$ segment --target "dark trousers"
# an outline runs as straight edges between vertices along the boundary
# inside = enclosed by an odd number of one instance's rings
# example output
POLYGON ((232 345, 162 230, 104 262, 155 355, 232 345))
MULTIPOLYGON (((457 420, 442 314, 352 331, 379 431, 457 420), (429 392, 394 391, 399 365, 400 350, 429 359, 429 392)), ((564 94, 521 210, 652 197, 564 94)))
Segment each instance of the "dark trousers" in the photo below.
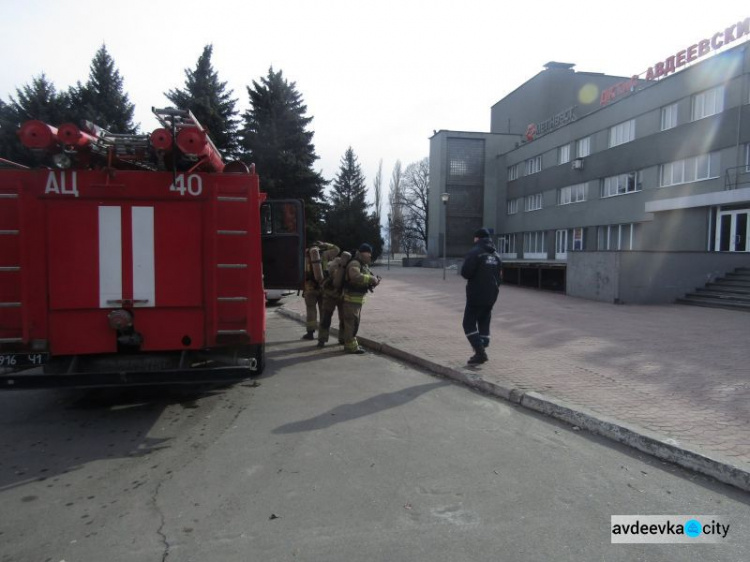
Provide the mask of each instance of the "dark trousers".
POLYGON ((477 348, 488 347, 490 340, 490 324, 493 305, 480 306, 467 304, 465 308, 463 320, 463 327, 466 337, 473 348, 477 348))

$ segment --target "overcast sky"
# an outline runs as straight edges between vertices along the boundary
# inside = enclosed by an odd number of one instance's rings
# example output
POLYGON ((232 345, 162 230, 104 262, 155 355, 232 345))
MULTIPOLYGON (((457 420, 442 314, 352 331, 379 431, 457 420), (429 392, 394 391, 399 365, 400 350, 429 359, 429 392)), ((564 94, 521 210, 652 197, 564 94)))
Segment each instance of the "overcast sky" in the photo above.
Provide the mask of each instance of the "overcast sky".
POLYGON ((308 0, 233 1, 133 0, 126 2, 79 0, 0 0, 0 96, 5 102, 18 88, 43 72, 60 90, 88 79, 90 61, 104 42, 124 80, 124 86, 136 108, 135 119, 146 132, 158 126, 149 109, 167 105, 164 91, 185 85, 184 69, 194 68, 205 44, 213 44, 213 66, 235 95, 241 112, 249 106, 246 86, 266 75, 270 66, 282 70, 289 81, 294 81, 307 106, 319 160, 316 166, 328 180, 334 178, 345 150, 351 145, 359 159, 371 190, 378 163, 382 158, 385 191, 396 159, 406 165, 429 155, 429 138, 435 130, 489 131, 491 106, 541 70, 548 61, 575 63, 576 70, 626 76, 634 75, 750 15, 748 4, 739 0, 692 1, 652 0, 561 2, 557 0, 370 1, 308 0))

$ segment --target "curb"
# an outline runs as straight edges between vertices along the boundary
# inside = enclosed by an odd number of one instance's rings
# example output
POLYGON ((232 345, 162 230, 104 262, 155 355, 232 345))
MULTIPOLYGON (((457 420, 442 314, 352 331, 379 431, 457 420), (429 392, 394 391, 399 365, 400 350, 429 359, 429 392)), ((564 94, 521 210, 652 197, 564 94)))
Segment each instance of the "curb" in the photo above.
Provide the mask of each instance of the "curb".
MULTIPOLYGON (((469 387, 551 417, 630 447, 657 458, 710 477, 750 493, 750 472, 715 454, 707 454, 689 446, 680 444, 677 440, 665 437, 647 429, 593 412, 582 407, 536 392, 507 387, 485 380, 479 375, 439 364, 393 346, 357 335, 358 342, 369 349, 420 367, 430 372, 456 381, 469 387)), ((305 320, 301 314, 282 308, 276 309, 279 314, 304 324, 305 320)), ((337 334, 337 330, 331 328, 331 334, 337 334)))

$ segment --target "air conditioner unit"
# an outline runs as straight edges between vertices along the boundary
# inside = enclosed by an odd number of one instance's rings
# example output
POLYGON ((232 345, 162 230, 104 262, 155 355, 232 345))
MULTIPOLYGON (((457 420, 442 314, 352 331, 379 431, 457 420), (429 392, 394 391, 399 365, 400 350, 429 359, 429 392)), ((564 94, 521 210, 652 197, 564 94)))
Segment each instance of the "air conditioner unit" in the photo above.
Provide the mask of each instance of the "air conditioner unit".
POLYGON ((582 158, 577 158, 572 161, 572 169, 577 170, 582 170, 584 167, 584 159, 582 158))

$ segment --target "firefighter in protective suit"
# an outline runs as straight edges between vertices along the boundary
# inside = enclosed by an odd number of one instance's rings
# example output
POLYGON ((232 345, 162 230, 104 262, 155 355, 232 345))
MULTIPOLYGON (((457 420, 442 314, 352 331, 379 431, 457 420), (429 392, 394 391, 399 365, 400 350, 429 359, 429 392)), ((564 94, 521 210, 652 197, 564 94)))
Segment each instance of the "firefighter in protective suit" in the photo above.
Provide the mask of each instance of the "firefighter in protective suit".
POLYGON ((344 344, 343 308, 343 284, 347 266, 352 257, 349 252, 345 251, 328 263, 328 274, 322 285, 322 299, 321 316, 318 335, 318 348, 323 348, 329 340, 330 330, 334 311, 338 311, 339 326, 338 339, 339 344, 344 344))
POLYGON ((318 317, 322 315, 322 292, 321 285, 324 281, 328 262, 339 254, 339 248, 334 244, 318 241, 313 244, 305 253, 305 282, 303 294, 306 306, 306 334, 302 336, 303 339, 314 340, 314 333, 318 328, 318 317))
POLYGON ((380 282, 380 278, 372 274, 369 267, 372 259, 372 248, 369 244, 363 243, 354 257, 347 265, 345 279, 343 297, 344 343, 344 352, 354 354, 362 354, 366 353, 364 349, 360 347, 356 338, 360 322, 362 306, 365 300, 365 296, 369 289, 376 287, 380 282))

